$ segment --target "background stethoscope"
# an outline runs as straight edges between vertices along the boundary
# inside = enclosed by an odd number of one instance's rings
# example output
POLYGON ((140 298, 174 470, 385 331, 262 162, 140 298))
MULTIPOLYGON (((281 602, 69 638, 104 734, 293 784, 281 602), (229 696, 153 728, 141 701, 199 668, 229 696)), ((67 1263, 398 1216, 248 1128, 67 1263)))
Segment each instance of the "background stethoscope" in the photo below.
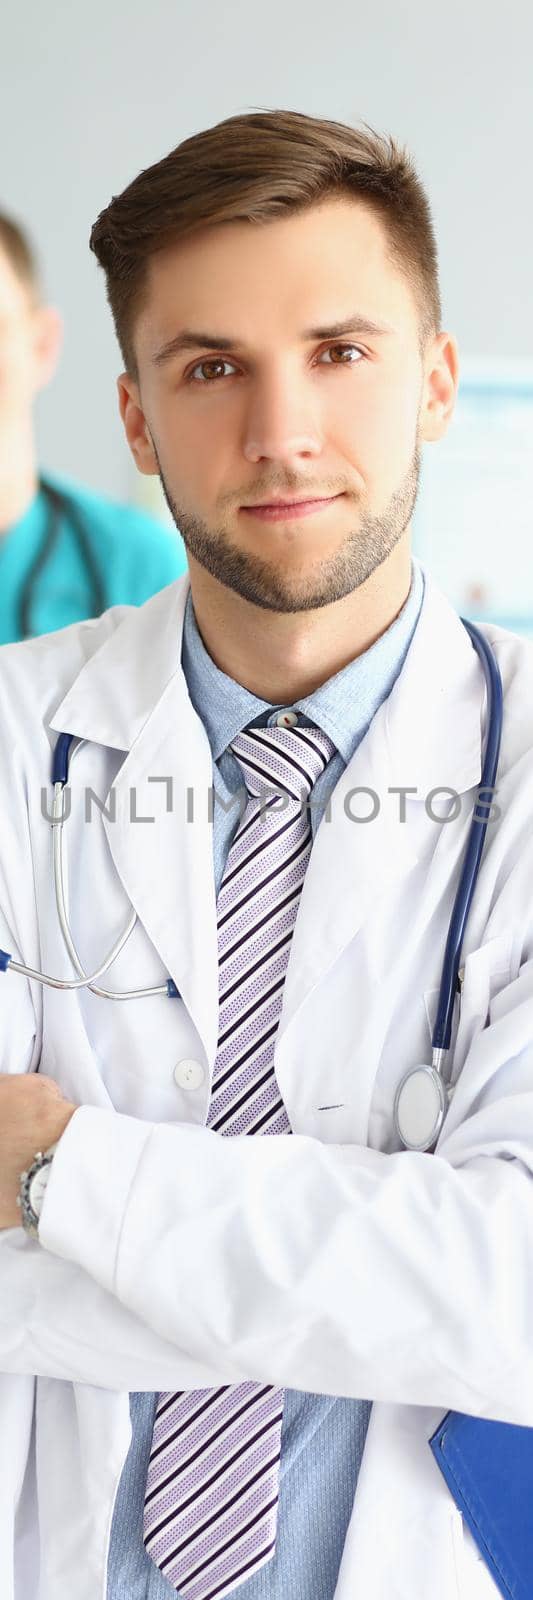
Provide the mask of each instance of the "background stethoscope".
POLYGON ((99 616, 106 608, 107 603, 103 579, 95 559, 79 508, 74 499, 58 489, 41 476, 39 480, 39 488, 45 498, 47 506, 47 524, 43 541, 26 575, 17 600, 17 630, 19 639, 24 640, 34 636, 31 621, 31 610, 38 578, 50 557, 57 542, 62 517, 67 519, 78 546, 91 587, 91 596, 87 616, 99 616))
MULTIPOLYGON (((432 1063, 409 1068, 398 1085, 394 1101, 394 1127, 401 1142, 407 1149, 423 1151, 432 1149, 440 1132, 452 1092, 443 1081, 442 1071, 450 1043, 454 1002, 457 990, 460 958, 466 923, 477 879, 497 770, 503 719, 503 692, 501 676, 494 653, 482 633, 471 623, 462 619, 482 662, 487 688, 487 729, 480 790, 469 833, 460 880, 453 907, 445 950, 436 1022, 432 1040, 432 1063), (488 792, 488 801, 479 797, 488 792)), ((89 976, 84 972, 72 937, 64 879, 63 830, 65 819, 64 790, 68 780, 70 758, 86 741, 64 732, 58 736, 52 762, 53 808, 52 814, 54 883, 58 917, 65 946, 79 978, 71 980, 56 979, 14 961, 7 952, 0 950, 0 971, 12 970, 56 989, 71 990, 87 987, 100 996, 114 1000, 136 999, 158 994, 180 999, 176 983, 169 977, 165 984, 131 991, 113 991, 98 986, 96 980, 108 970, 124 947, 137 921, 137 915, 133 908, 126 927, 98 969, 89 976)))

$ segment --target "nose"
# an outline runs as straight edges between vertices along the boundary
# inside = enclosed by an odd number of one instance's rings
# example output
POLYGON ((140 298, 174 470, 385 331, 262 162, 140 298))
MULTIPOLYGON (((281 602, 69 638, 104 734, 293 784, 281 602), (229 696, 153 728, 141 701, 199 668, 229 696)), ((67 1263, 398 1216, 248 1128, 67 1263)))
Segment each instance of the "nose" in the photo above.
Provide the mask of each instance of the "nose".
POLYGON ((291 379, 286 374, 265 378, 257 388, 250 402, 245 425, 244 453, 247 460, 257 462, 261 458, 286 463, 301 455, 315 457, 321 453, 323 445, 322 432, 317 413, 317 404, 296 378, 291 379))

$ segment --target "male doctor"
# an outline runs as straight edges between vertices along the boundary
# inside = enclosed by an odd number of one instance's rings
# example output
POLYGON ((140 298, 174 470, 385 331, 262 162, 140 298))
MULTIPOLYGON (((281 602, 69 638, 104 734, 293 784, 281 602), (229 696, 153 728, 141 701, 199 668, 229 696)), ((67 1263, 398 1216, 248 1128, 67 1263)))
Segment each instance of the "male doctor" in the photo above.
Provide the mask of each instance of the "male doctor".
POLYGON ((433 1152, 402 1149, 393 1121, 394 1092, 407 1068, 428 1059, 446 937, 481 776, 488 707, 482 668, 461 620, 409 550, 422 444, 440 439, 451 421, 458 379, 457 342, 439 328, 429 212, 414 171, 391 141, 287 111, 237 117, 192 138, 116 196, 93 229, 126 362, 118 390, 126 435, 140 472, 159 473, 187 548, 190 573, 137 609, 126 606, 0 653, 0 944, 13 961, 72 986, 62 989, 6 968, 2 983, 0 1110, 0 1590, 3 1600, 282 1600, 445 1600, 497 1594, 427 1445, 447 1408, 533 1427, 533 857, 531 824, 533 653, 526 641, 486 625, 504 680, 504 721, 497 796, 466 931, 447 1073, 454 1095, 433 1152), (69 958, 56 911, 51 830, 50 757, 61 732, 73 735, 65 833, 69 958), (88 986, 132 917, 137 919, 108 971, 88 986))

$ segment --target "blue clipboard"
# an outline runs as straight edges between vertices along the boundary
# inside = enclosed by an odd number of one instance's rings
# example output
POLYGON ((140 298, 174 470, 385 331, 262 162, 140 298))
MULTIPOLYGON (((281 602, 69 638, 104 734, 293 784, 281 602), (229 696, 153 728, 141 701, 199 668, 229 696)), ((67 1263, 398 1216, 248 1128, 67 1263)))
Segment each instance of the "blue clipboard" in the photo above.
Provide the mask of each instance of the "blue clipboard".
POLYGON ((508 1600, 533 1600, 533 1429, 448 1411, 429 1441, 435 1459, 501 1594, 508 1600))

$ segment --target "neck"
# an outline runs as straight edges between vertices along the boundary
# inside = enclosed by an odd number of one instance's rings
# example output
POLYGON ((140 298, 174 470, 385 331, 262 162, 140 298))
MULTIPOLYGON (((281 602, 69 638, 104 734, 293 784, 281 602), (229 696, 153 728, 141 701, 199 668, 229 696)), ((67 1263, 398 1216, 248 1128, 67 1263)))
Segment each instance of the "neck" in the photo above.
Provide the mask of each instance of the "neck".
POLYGON ((4 459, 0 464, 0 536, 8 532, 21 518, 29 508, 38 490, 38 475, 33 448, 5 449, 4 459))
POLYGON ((206 649, 219 669, 254 695, 273 704, 289 704, 312 693, 354 659, 369 649, 394 621, 408 598, 411 582, 410 531, 409 527, 388 557, 361 586, 342 599, 315 610, 298 613, 278 613, 251 604, 211 576, 192 556, 188 556, 192 597, 196 621, 206 649))

